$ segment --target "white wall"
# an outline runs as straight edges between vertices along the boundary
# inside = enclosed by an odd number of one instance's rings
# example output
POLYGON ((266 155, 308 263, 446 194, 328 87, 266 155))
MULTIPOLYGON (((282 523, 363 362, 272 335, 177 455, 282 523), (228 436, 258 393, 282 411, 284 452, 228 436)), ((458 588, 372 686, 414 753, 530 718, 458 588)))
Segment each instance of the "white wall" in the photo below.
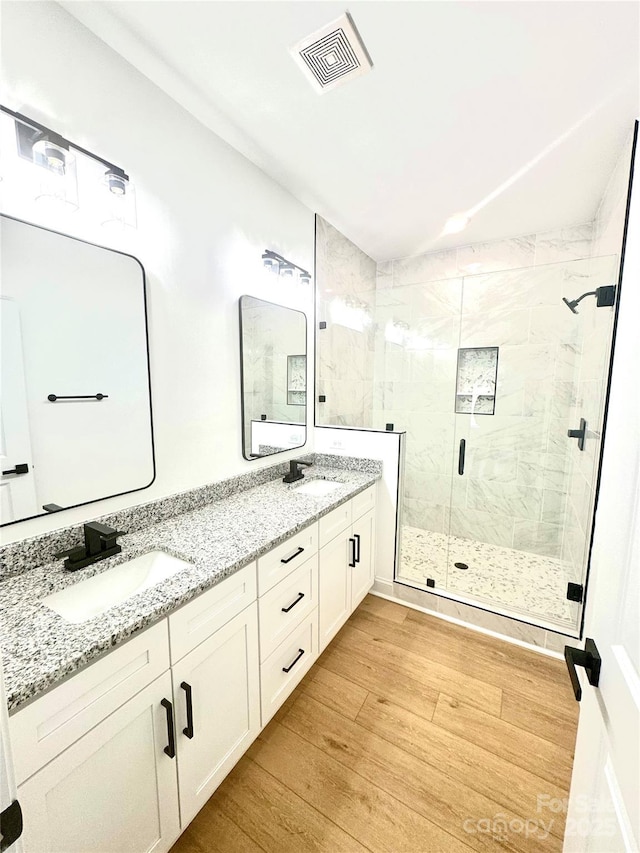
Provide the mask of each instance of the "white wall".
POLYGON ((311 317, 312 295, 298 296, 261 268, 260 254, 267 246, 308 269, 313 269, 314 214, 198 122, 56 4, 51 2, 2 2, 2 103, 44 123, 73 141, 126 168, 137 188, 138 230, 129 236, 96 234, 78 212, 60 230, 134 253, 147 269, 152 381, 157 468, 155 485, 145 491, 2 529, 2 541, 9 542, 277 461, 283 457, 248 463, 241 456, 238 324, 238 297, 245 293, 303 308, 311 317))

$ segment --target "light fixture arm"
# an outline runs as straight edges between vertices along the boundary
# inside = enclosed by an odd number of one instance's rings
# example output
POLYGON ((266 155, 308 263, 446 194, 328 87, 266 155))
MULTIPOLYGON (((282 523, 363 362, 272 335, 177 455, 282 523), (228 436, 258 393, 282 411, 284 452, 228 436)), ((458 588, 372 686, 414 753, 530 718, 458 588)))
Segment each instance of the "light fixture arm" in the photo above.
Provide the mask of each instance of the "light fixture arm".
POLYGON ((297 269, 300 275, 304 275, 310 279, 311 277, 308 271, 291 261, 290 261, 279 254, 269 249, 265 249, 262 255, 263 260, 268 258, 278 261, 281 267, 282 268, 297 269))
POLYGON ((15 120, 37 132, 45 134, 57 145, 68 150, 70 148, 104 165, 109 172, 126 181, 130 179, 123 169, 97 155, 66 139, 56 132, 34 120, 5 106, 0 104, 0 111, 12 116, 15 120))

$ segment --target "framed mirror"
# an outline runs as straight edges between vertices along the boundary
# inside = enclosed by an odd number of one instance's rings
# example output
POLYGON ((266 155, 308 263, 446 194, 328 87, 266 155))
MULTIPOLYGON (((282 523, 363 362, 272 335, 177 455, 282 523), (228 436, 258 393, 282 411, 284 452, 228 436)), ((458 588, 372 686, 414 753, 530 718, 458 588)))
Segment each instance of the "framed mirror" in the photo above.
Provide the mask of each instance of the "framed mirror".
POLYGON ((1 260, 0 318, 2 335, 0 350, 1 387, 0 410, 0 521, 3 525, 149 487, 155 477, 144 269, 137 258, 2 215, 0 220, 1 260))
POLYGON ((249 296, 241 296, 240 303, 241 396, 242 404, 242 445, 244 459, 251 460, 303 446, 306 440, 307 382, 307 320, 304 312, 249 296))

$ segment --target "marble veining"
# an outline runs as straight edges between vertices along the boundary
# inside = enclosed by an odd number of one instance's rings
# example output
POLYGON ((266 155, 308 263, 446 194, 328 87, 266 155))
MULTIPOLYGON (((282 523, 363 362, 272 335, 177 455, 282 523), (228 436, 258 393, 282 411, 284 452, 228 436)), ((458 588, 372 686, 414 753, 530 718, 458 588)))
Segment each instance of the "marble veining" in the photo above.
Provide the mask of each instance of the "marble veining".
MULTIPOLYGON (((122 553, 75 573, 65 572, 61 561, 49 562, 0 581, 0 638, 9 710, 14 710, 122 641, 148 626, 265 553, 275 546, 377 481, 381 473, 381 462, 324 455, 318 459, 304 480, 323 477, 340 483, 340 487, 325 497, 296 495, 297 484, 285 485, 280 478, 237 491, 207 505, 164 519, 121 537, 122 553), (156 548, 188 562, 192 565, 160 584, 133 597, 98 617, 78 625, 69 624, 42 604, 42 598, 156 548), (359 466, 359 471, 349 467, 350 463, 359 466)), ((38 546, 32 541, 25 551, 33 561, 38 546)))

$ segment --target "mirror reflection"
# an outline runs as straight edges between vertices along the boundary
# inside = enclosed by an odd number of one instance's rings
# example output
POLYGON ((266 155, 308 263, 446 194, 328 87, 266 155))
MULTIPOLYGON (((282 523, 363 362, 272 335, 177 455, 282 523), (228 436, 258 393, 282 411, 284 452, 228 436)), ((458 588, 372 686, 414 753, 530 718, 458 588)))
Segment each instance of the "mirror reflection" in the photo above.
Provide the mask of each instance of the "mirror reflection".
POLYGON ((148 487, 155 475, 152 432, 144 274, 136 258, 4 216, 0 220, 2 294, 0 300, 1 343, 0 454, 0 519, 1 525, 148 487))
POLYGON ((306 440, 307 371, 306 317, 303 312, 249 296, 241 296, 240 303, 241 365, 243 438, 243 456, 247 459, 255 459, 303 446, 306 440))

